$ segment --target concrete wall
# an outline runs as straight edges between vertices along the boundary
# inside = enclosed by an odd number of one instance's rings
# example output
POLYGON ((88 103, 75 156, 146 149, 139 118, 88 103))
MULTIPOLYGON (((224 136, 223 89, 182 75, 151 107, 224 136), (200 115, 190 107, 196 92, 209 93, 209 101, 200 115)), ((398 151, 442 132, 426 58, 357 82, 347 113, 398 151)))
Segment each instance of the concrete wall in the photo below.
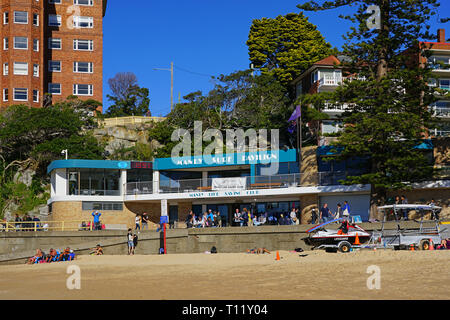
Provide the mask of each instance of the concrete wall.
MULTIPOLYGON (((300 225, 296 226, 274 226, 213 228, 201 229, 175 229, 167 230, 167 238, 166 242, 168 253, 200 253, 211 250, 214 245, 220 253, 243 252, 254 247, 264 247, 271 251, 278 250, 293 250, 298 247, 305 249, 309 248, 302 239, 307 236, 306 230, 312 225, 300 225)), ((81 231, 77 232, 16 232, 0 233, 0 264, 13 264, 24 263, 27 257, 33 256, 37 247, 47 252, 50 248, 61 249, 68 246, 78 254, 88 254, 90 250, 98 244, 103 246, 105 254, 112 255, 127 255, 126 231, 81 231)), ((140 231, 136 254, 143 254, 147 255, 158 254, 159 248, 163 246, 162 233, 153 231, 140 231)), ((364 223, 360 225, 368 231, 382 228, 380 223, 364 223)), ((417 228, 418 224, 414 222, 402 222, 402 227, 417 228)), ((396 223, 386 223, 385 229, 396 229, 396 223)))

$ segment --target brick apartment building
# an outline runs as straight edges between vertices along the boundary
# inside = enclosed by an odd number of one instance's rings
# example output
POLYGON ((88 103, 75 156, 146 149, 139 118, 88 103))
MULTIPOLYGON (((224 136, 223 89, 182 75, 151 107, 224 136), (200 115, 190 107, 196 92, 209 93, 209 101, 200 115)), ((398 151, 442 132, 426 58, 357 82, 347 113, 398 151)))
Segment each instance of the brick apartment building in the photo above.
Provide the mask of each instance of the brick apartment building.
MULTIPOLYGON (((330 56, 315 63, 307 70, 291 83, 296 91, 297 98, 301 95, 306 93, 313 94, 334 91, 346 79, 356 76, 347 74, 341 64, 341 59, 345 59, 345 56, 330 56)), ((431 55, 428 59, 417 55, 413 55, 413 63, 423 65, 428 64, 432 70, 432 74, 438 78, 434 80, 428 85, 450 92, 450 42, 447 42, 445 36, 445 29, 439 29, 437 32, 436 42, 422 42, 423 45, 431 51, 431 55)), ((318 133, 318 142, 319 146, 327 145, 336 138, 328 137, 337 134, 342 128, 342 121, 340 117, 348 108, 348 104, 336 105, 330 103, 326 103, 320 107, 320 111, 328 115, 328 119, 309 123, 308 125, 311 131, 318 133)), ((430 107, 434 118, 437 120, 436 127, 428 129, 430 138, 441 137, 450 137, 450 98, 446 95, 436 95, 439 100, 430 107)))
POLYGON ((1 99, 0 108, 18 104, 24 104, 34 107, 40 107, 50 102, 54 103, 64 100, 70 95, 74 95, 83 100, 93 99, 102 103, 103 69, 103 19, 106 9, 107 0, 0 0, 1 14, 0 28, 1 32, 1 99))

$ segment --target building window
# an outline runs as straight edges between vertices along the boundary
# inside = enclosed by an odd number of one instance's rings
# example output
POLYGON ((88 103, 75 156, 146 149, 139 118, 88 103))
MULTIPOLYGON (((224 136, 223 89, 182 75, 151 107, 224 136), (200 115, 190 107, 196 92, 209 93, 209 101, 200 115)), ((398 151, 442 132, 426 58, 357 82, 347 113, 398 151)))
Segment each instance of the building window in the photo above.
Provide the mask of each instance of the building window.
POLYGON ((4 38, 3 44, 4 50, 8 50, 9 48, 9 38, 5 37, 7 38, 4 38))
POLYGON ((38 64, 34 64, 33 67, 33 76, 35 77, 39 77, 39 66, 38 64))
POLYGON ((95 196, 120 196, 121 175, 120 170, 104 169, 84 169, 71 169, 67 170, 67 184, 68 195, 95 196))
POLYGON ((49 16, 48 23, 49 26, 57 26, 57 27, 61 26, 61 16, 59 15, 50 14, 49 16))
POLYGON ((93 6, 93 0, 74 0, 74 5, 80 5, 89 6, 93 6))
POLYGON ((61 61, 56 61, 50 60, 49 63, 49 72, 61 72, 61 61))
POLYGON ((26 88, 14 88, 14 95, 13 99, 16 101, 28 101, 28 89, 26 88))
POLYGON ((39 91, 37 90, 33 90, 33 102, 34 102, 38 103, 39 101, 39 91))
POLYGON ((439 88, 442 89, 446 90, 450 90, 450 79, 439 79, 439 88))
POLYGON ((28 75, 28 63, 24 62, 14 62, 14 72, 13 70, 14 75, 28 75))
POLYGON ((94 22, 93 17, 86 17, 78 16, 74 16, 73 19, 74 27, 77 28, 93 28, 93 26, 94 22))
POLYGON ((3 17, 3 24, 8 24, 9 22, 9 12, 4 12, 3 17))
POLYGON ((14 49, 28 50, 28 39, 25 37, 14 37, 14 49))
POLYGON ((96 210, 101 211, 123 211, 123 203, 111 202, 84 202, 83 200, 82 205, 82 210, 85 211, 92 211, 96 210))
POLYGON ((35 51, 39 51, 39 40, 37 39, 33 39, 33 50, 35 51))
POLYGON ((8 101, 9 97, 9 93, 7 88, 6 88, 4 89, 3 90, 3 101, 8 101))
POLYGON ((60 38, 49 38, 49 49, 54 50, 61 50, 62 48, 62 42, 60 38))
POLYGON ((92 96, 93 94, 93 87, 92 85, 80 84, 74 84, 73 89, 73 94, 75 95, 79 95, 92 96))
POLYGON ((24 11, 14 11, 14 23, 19 24, 28 24, 28 12, 24 11))
POLYGON ((33 15, 33 25, 35 26, 39 26, 39 14, 35 13, 33 15))
POLYGON ((83 40, 75 39, 74 42, 74 50, 87 51, 92 51, 93 49, 93 40, 83 40))
POLYGON ((91 62, 74 62, 74 67, 73 71, 76 73, 93 73, 93 63, 91 62))
POLYGON ((61 0, 49 0, 49 3, 52 4, 61 4, 61 0))
POLYGON ((9 74, 9 65, 8 63, 4 63, 3 66, 3 75, 6 76, 9 74))
POLYGON ((55 95, 61 95, 61 84, 55 83, 49 83, 48 88, 48 93, 55 95))

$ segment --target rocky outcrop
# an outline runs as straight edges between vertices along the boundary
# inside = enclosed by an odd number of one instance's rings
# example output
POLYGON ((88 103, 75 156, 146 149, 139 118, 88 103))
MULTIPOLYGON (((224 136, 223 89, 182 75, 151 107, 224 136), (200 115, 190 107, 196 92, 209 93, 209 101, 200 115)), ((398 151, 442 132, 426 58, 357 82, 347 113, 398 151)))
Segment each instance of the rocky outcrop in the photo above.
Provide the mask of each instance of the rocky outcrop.
POLYGON ((122 126, 118 126, 101 128, 94 129, 93 132, 94 135, 100 142, 105 143, 105 150, 112 154, 117 150, 126 148, 135 147, 138 143, 147 145, 150 145, 148 133, 148 129, 153 125, 148 123, 146 124, 138 124, 122 126))

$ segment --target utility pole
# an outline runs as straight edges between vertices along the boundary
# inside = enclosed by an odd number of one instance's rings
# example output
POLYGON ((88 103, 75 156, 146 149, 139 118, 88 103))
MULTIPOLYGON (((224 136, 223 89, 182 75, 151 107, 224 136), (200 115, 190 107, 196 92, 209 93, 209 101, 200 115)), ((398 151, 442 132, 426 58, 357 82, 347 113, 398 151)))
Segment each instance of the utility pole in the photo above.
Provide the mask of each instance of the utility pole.
POLYGON ((171 72, 171 99, 170 106, 171 112, 173 109, 173 98, 174 80, 174 64, 175 63, 171 62, 171 67, 169 68, 155 68, 152 70, 156 70, 169 71, 171 72))

